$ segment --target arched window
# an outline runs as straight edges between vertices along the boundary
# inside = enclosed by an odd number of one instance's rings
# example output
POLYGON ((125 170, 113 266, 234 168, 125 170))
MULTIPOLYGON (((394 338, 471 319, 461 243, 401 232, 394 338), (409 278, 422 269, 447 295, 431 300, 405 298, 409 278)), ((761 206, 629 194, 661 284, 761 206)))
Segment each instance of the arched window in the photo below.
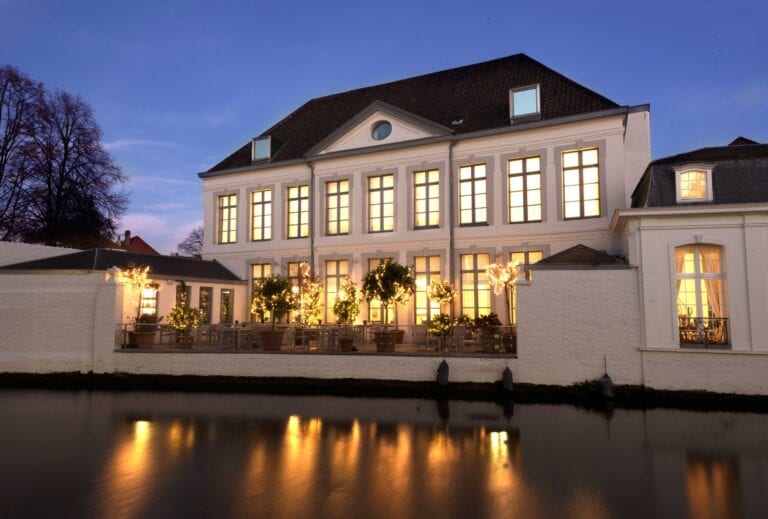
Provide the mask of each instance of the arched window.
POLYGON ((677 297, 677 313, 679 321, 681 343, 710 344, 728 344, 727 321, 725 306, 725 280, 722 262, 722 249, 716 246, 706 245, 690 245, 675 248, 676 289, 677 297))

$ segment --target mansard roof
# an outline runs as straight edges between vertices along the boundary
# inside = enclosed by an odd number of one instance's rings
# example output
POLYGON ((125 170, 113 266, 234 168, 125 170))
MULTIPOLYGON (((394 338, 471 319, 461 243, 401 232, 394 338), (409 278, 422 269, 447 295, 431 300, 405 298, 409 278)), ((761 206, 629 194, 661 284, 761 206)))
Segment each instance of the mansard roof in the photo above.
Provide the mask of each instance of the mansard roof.
POLYGON ((651 161, 632 195, 632 207, 664 207, 677 205, 675 168, 698 164, 712 166, 712 188, 713 200, 708 202, 696 202, 696 204, 719 204, 768 202, 768 144, 758 144, 749 139, 739 137, 726 146, 703 148, 651 161))
POLYGON ((217 261, 204 260, 186 257, 133 253, 122 250, 108 249, 91 249, 83 251, 25 262, 2 266, 0 270, 18 271, 23 270, 72 270, 105 271, 113 267, 124 269, 136 266, 150 266, 150 277, 157 277, 171 279, 200 279, 233 282, 243 281, 217 261))
MULTIPOLYGON (((507 57, 312 99, 258 137, 270 136, 280 145, 272 152, 271 163, 303 158, 313 148, 375 102, 385 103, 452 130, 456 134, 509 127, 509 89, 539 84, 541 120, 554 119, 619 107, 616 103, 549 68, 524 54, 517 54, 507 57)), ((208 170, 212 172, 252 166, 251 141, 208 170)))

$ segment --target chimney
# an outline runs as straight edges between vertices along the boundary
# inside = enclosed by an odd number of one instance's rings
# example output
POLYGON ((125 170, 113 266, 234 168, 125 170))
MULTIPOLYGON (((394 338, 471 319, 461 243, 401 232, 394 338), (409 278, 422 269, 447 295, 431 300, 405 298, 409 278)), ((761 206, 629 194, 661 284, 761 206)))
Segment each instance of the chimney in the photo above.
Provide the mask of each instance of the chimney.
POLYGON ((125 250, 128 250, 130 243, 131 234, 130 230, 126 230, 124 239, 121 245, 125 250))

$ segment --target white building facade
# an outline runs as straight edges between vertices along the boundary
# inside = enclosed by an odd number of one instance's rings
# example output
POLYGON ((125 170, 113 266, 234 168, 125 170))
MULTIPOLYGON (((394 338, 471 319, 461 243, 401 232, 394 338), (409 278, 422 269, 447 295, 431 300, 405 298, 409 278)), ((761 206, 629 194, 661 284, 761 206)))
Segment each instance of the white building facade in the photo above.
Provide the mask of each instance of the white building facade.
MULTIPOLYGON (((629 205, 631 194, 650 158, 648 106, 622 107, 600 97, 597 109, 586 111, 567 106, 570 98, 590 92, 524 56, 520 55, 395 83, 403 89, 412 87, 414 96, 428 98, 418 80, 462 71, 457 81, 478 82, 478 88, 465 87, 474 97, 481 96, 484 74, 497 78, 500 72, 510 83, 495 86, 496 109, 505 121, 483 120, 484 128, 462 131, 476 118, 484 118, 483 111, 456 107, 457 116, 435 121, 392 104, 387 84, 362 90, 367 97, 349 119, 330 125, 320 140, 307 142, 301 156, 279 161, 281 147, 290 146, 291 131, 278 136, 282 125, 306 116, 304 106, 250 144, 250 163, 230 167, 230 159, 200 175, 204 181, 204 259, 216 259, 247 281, 275 272, 293 277, 299 262, 308 261, 325 284, 326 309, 331 307, 342 276, 358 281, 380 262, 389 259, 414 267, 418 292, 408 305, 397 309, 399 324, 421 324, 440 311, 473 317, 495 312, 505 319, 505 299, 492 293, 485 270, 488 263, 513 260, 527 264, 580 243, 618 255, 623 245, 609 227, 612 213, 629 205), (430 280, 448 279, 460 294, 452 310, 429 302, 425 294, 430 280), (516 78, 514 70, 520 60, 542 74, 534 85, 528 76, 516 78), (562 107, 551 113, 546 103, 562 107)), ((375 301, 361 312, 360 321, 377 322, 382 318, 375 301)), ((354 90, 337 96, 356 98, 363 94, 354 90)), ((322 98, 309 102, 328 103, 334 99, 322 98)), ((336 322, 327 309, 325 322, 336 322)), ((468 99, 453 99, 462 107, 468 99)))

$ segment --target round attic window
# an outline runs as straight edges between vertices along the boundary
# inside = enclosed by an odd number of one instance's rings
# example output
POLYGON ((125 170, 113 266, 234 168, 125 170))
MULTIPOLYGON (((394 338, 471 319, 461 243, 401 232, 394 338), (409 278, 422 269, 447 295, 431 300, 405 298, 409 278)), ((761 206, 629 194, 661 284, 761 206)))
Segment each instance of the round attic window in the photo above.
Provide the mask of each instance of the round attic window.
POLYGON ((374 140, 382 140, 386 138, 391 134, 392 128, 391 124, 387 121, 380 121, 375 123, 372 130, 372 136, 374 140))

